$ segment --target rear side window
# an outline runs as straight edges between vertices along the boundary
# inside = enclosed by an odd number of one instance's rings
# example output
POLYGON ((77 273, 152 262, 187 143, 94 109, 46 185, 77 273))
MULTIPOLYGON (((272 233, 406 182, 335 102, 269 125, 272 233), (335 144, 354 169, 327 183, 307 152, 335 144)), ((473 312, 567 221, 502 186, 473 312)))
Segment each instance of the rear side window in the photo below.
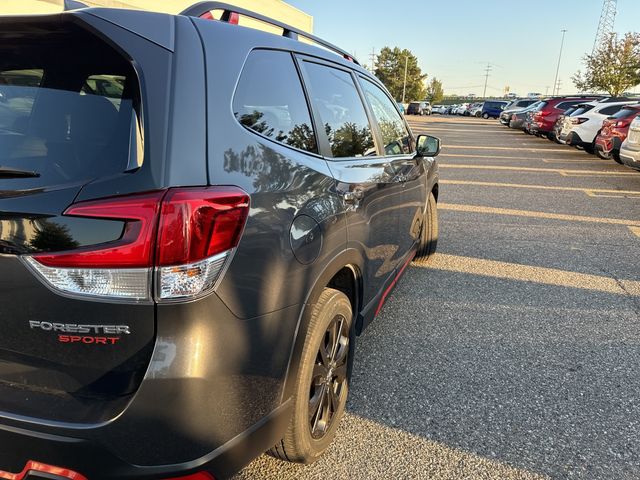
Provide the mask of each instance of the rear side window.
MULTIPOLYGON (((92 179, 124 172, 129 169, 133 143, 142 143, 141 130, 136 111, 140 101, 136 75, 130 63, 108 45, 92 35, 74 26, 49 36, 39 32, 31 33, 27 31, 13 37, 0 38, 0 166, 36 172, 38 176, 29 180, 30 186, 63 184, 92 179), (100 90, 95 82, 103 78, 118 85, 118 90, 100 90)), ((142 160, 139 145, 134 145, 135 167, 140 167, 142 160)))
POLYGON ((371 109, 380 129, 385 150, 385 155, 393 155, 406 154, 413 151, 411 138, 405 124, 393 103, 385 93, 377 86, 366 79, 361 82, 366 97, 371 109))
POLYGON ((372 132, 364 106, 351 76, 348 72, 339 69, 304 61, 304 65, 310 82, 309 87, 314 108, 320 117, 330 145, 332 156, 336 158, 344 158, 377 155, 372 132))
POLYGON ((239 122, 247 128, 277 142, 308 152, 317 153, 317 143, 302 85, 290 53, 265 50, 254 50, 249 57, 241 76, 233 102, 234 113, 239 122))

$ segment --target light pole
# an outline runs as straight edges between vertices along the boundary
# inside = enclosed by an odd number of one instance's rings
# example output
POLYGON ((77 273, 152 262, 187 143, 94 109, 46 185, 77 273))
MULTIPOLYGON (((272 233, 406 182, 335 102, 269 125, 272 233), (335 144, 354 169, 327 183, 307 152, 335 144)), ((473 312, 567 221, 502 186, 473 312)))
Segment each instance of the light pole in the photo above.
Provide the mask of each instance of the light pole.
POLYGON ((557 65, 556 73, 555 75, 554 84, 553 95, 556 95, 556 91, 557 87, 558 77, 562 54, 564 41, 567 30, 563 29, 562 31, 561 29, 562 35, 560 50, 557 65))
POLYGON ((402 101, 403 105, 405 103, 406 85, 407 81, 408 61, 408 55, 406 55, 405 58, 405 64, 404 79, 403 90, 402 101))
POLYGON ((492 69, 492 66, 489 62, 485 70, 485 81, 483 93, 483 99, 487 98, 486 97, 486 93, 488 81, 489 76, 492 69))

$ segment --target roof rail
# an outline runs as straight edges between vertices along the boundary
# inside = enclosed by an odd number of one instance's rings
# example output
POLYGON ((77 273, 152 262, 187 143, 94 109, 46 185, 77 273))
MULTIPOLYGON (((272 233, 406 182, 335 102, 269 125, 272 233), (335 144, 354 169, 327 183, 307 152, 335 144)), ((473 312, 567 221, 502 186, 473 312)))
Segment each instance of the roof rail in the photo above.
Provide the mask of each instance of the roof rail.
POLYGON ((64 11, 68 11, 80 9, 84 8, 88 8, 88 5, 76 0, 64 0, 64 11))
POLYGON ((283 36, 297 41, 299 37, 303 37, 341 56, 345 59, 360 65, 360 63, 350 54, 344 50, 328 42, 302 30, 258 13, 238 7, 221 2, 209 1, 203 1, 192 6, 181 12, 180 15, 195 17, 211 18, 206 15, 213 10, 223 10, 221 21, 229 23, 237 23, 237 15, 248 17, 283 29, 283 36))

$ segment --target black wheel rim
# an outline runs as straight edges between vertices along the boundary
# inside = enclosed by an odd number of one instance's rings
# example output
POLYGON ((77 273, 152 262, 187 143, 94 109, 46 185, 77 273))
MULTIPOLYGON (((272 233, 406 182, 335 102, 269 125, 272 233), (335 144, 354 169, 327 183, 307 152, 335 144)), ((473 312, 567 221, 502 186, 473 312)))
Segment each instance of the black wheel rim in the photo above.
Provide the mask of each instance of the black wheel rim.
POLYGON ((349 330, 346 318, 342 315, 336 315, 330 323, 325 333, 316 357, 310 389, 309 412, 309 422, 311 434, 314 439, 321 439, 330 429, 345 394, 347 382, 347 371, 349 348, 349 330))

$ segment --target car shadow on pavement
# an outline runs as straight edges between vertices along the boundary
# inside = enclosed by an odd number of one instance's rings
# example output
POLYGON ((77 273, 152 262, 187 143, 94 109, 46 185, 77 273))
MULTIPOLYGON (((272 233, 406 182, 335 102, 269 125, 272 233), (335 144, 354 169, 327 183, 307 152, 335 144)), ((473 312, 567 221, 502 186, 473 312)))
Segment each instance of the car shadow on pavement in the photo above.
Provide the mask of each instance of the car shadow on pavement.
POLYGON ((640 324, 637 306, 626 295, 451 271, 411 267, 377 319, 358 340, 348 413, 335 443, 317 464, 306 467, 289 465, 264 457, 253 463, 237 478, 325 478, 328 471, 336 478, 640 478, 640 382, 636 371, 640 360, 640 324))

